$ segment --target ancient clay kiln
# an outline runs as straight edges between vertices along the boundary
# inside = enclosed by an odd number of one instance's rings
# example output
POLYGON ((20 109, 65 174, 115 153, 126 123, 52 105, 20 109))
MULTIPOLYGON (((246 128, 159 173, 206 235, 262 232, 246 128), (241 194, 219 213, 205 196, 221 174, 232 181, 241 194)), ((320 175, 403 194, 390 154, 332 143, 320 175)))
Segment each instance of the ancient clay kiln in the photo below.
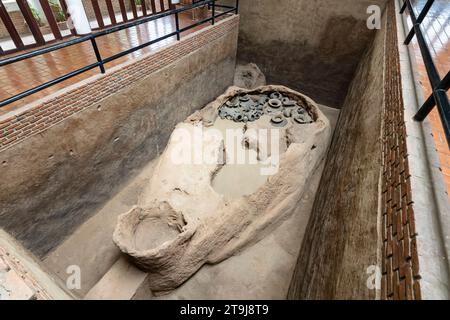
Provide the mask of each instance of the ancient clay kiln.
POLYGON ((232 87, 224 94, 177 126, 171 137, 152 178, 137 206, 120 216, 113 237, 115 243, 141 269, 148 272, 150 288, 155 292, 172 290, 184 282, 205 263, 217 263, 231 256, 260 239, 292 214, 302 196, 306 185, 326 152, 330 135, 329 121, 310 98, 283 86, 263 86, 253 90, 248 90, 232 87), (226 135, 227 129, 234 129, 242 134, 232 137, 238 140, 237 147, 247 152, 247 159, 255 161, 250 165, 246 163, 231 163, 230 158, 235 150, 229 150, 231 138, 226 135), (187 162, 185 153, 182 157, 180 150, 186 151, 186 144, 193 151, 187 162), (263 139, 260 131, 269 132, 268 137, 263 139), (201 138, 195 139, 200 131, 201 138), (195 159, 200 153, 201 159, 195 159))

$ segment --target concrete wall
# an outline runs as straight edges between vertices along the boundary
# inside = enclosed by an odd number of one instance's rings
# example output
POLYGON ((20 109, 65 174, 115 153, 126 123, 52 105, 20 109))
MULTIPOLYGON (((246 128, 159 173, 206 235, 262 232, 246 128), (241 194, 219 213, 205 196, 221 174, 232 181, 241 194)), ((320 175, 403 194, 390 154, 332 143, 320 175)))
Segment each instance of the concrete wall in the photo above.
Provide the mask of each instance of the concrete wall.
MULTIPOLYGON (((368 5, 377 5, 384 6, 385 0, 240 0, 241 25, 240 29, 238 59, 248 62, 255 62, 262 70, 268 79, 268 83, 287 85, 309 96, 319 103, 340 108, 346 96, 348 86, 352 79, 358 64, 368 44, 372 41, 375 31, 369 30, 366 26, 366 20, 369 16, 366 12, 368 5)), ((235 4, 234 0, 220 1, 235 4)))
POLYGON ((313 208, 294 274, 289 292, 289 299, 364 299, 375 298, 375 290, 369 290, 366 284, 368 279, 367 268, 377 265, 378 235, 377 231, 378 217, 379 180, 381 167, 381 127, 384 104, 383 82, 385 27, 377 33, 374 41, 365 52, 350 86, 349 92, 341 111, 313 208))
POLYGON ((0 141, 8 140, 11 144, 0 146, 0 161, 2 172, 2 182, 0 186, 0 226, 22 242, 27 248, 40 257, 44 256, 56 246, 111 196, 123 183, 163 149, 175 124, 220 95, 233 81, 238 30, 238 17, 234 16, 187 37, 165 49, 99 77, 94 78, 91 83, 72 89, 21 114, 0 121, 0 141), (25 125, 31 128, 23 131, 25 125), (32 135, 29 130, 36 130, 32 135))

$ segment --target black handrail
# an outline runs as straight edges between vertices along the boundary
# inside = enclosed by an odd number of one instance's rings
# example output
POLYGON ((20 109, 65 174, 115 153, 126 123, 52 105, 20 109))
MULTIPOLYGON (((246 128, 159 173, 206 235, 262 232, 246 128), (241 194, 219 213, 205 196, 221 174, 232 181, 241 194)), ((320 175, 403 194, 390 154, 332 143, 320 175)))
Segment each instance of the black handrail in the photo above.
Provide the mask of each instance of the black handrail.
POLYGON ((415 34, 416 36, 427 73, 432 89, 432 94, 420 108, 414 117, 414 120, 419 121, 423 121, 435 106, 437 106, 440 117, 448 145, 450 149, 450 106, 447 91, 450 86, 450 70, 443 79, 441 79, 433 60, 428 45, 425 40, 421 28, 421 24, 434 2, 434 0, 428 0, 418 17, 417 18, 412 6, 410 0, 405 0, 400 12, 402 15, 407 8, 413 25, 404 43, 406 45, 408 45, 415 34))
POLYGON ((214 23, 217 18, 230 13, 238 14, 239 6, 239 0, 235 0, 236 2, 235 7, 216 4, 216 0, 202 0, 179 9, 175 9, 121 24, 107 29, 74 39, 29 52, 0 60, 0 67, 4 66, 57 50, 88 41, 90 41, 96 57, 97 62, 86 66, 49 81, 6 99, 0 102, 0 108, 28 96, 61 82, 95 68, 99 67, 101 73, 105 73, 104 64, 153 44, 174 36, 179 40, 181 33, 208 22, 214 23), (172 15, 175 17, 176 27, 176 31, 132 48, 126 50, 106 58, 102 58, 96 43, 96 38, 103 36, 132 27, 172 15), (179 14, 206 5, 212 7, 212 16, 180 29, 179 20, 179 14), (216 15, 216 7, 228 10, 226 10, 216 15))

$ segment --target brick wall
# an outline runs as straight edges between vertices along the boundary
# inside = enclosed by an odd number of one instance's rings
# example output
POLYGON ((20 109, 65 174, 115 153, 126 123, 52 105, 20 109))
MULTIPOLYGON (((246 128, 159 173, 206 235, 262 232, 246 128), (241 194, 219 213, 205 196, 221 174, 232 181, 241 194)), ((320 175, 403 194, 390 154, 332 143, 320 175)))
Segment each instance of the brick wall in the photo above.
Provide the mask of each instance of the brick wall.
POLYGON ((13 145, 33 135, 43 131, 55 124, 86 108, 125 87, 129 86, 135 81, 141 79, 144 74, 149 74, 165 67, 173 62, 211 42, 234 29, 239 24, 237 16, 216 25, 216 27, 208 29, 173 45, 163 49, 156 53, 144 59, 138 64, 132 64, 115 72, 109 73, 97 81, 93 83, 86 84, 76 89, 64 93, 31 109, 17 115, 4 120, 0 122, 0 151, 13 145))
POLYGON ((398 300, 409 299, 421 299, 419 266, 416 239, 416 234, 408 158, 408 153, 406 145, 406 131, 404 119, 404 110, 396 25, 394 2, 390 0, 388 8, 385 63, 385 97, 384 124, 382 142, 383 162, 382 191, 382 271, 381 298, 398 300))
MULTIPOLYGON (((82 0, 85 10, 86 14, 90 21, 91 20, 96 20, 95 12, 94 12, 91 0, 82 0)), ((108 17, 109 15, 107 7, 105 1, 98 1, 99 6, 102 14, 104 17, 108 17)), ((120 9, 119 1, 112 1, 113 6, 115 14, 120 14, 121 10, 120 9)), ((127 11, 131 11, 131 9, 130 0, 125 0, 124 3, 127 10, 127 11)))
MULTIPOLYGON (((29 29, 20 11, 10 11, 9 14, 17 30, 20 35, 26 35, 30 34, 29 29)), ((94 12, 91 0, 82 0, 87 16, 90 21, 96 20, 95 12, 94 12)), ((98 1, 101 12, 104 17, 109 17, 108 9, 104 0, 98 1)), ((0 22, 0 38, 8 38, 9 34, 2 22, 0 22)), ((112 3, 116 15, 120 15, 121 12, 119 2, 114 0, 112 3)), ((126 10, 131 12, 131 5, 130 0, 125 0, 124 2, 126 10)), ((147 6, 147 11, 150 12, 151 8, 150 1, 146 0, 147 6)), ((42 29, 42 33, 49 33, 50 31, 49 27, 42 29)), ((167 9, 169 5, 168 0, 165 0, 165 8, 167 9)), ((159 1, 157 1, 157 10, 159 7, 159 1)))
MULTIPOLYGON (((13 12, 8 12, 11 19, 15 27, 20 35, 23 35, 30 34, 30 32, 26 23, 20 11, 11 11, 13 12)), ((8 38, 9 34, 4 25, 3 22, 0 22, 0 38, 8 38)))

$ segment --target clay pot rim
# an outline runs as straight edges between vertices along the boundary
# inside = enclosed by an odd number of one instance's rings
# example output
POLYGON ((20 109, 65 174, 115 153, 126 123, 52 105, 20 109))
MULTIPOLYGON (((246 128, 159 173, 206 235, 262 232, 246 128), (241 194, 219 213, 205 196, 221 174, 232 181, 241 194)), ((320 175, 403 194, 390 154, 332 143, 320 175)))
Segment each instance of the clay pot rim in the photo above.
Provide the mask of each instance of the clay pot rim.
MULTIPOLYGON (((153 256, 157 256, 161 255, 164 250, 168 250, 172 245, 177 245, 181 242, 183 242, 191 238, 197 229, 191 223, 187 223, 185 227, 184 231, 180 232, 176 237, 170 240, 166 241, 157 247, 144 250, 136 250, 133 246, 126 244, 130 242, 124 234, 121 227, 125 225, 126 219, 132 216, 133 212, 137 209, 144 209, 138 205, 134 205, 130 210, 118 216, 118 220, 115 228, 113 234, 113 241, 119 248, 122 252, 134 257, 139 258, 147 258, 153 256)), ((132 227, 134 228, 138 225, 137 224, 132 227)))

